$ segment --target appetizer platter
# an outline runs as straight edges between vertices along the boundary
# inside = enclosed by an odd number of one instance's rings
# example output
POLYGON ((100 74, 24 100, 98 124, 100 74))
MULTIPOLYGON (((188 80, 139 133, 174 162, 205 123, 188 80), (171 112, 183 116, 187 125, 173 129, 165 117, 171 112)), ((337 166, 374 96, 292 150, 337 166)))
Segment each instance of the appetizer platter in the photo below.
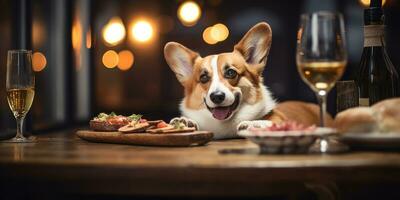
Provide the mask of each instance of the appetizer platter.
POLYGON ((317 138, 324 136, 328 136, 336 134, 335 129, 329 128, 318 128, 314 126, 306 126, 290 121, 284 122, 277 124, 267 120, 257 120, 255 121, 245 121, 239 124, 237 128, 239 135, 247 138, 254 143, 258 145, 260 149, 260 153, 286 154, 307 153, 310 146, 314 143, 317 138))
POLYGON ((213 133, 206 131, 198 131, 194 125, 187 122, 187 120, 176 118, 169 123, 162 120, 148 120, 143 118, 142 115, 133 114, 129 116, 118 115, 114 113, 108 114, 104 113, 100 113, 97 117, 93 118, 89 123, 90 130, 81 130, 76 132, 77 136, 86 141, 95 142, 121 144, 143 145, 148 146, 190 146, 203 145, 209 142, 213 137, 213 133))

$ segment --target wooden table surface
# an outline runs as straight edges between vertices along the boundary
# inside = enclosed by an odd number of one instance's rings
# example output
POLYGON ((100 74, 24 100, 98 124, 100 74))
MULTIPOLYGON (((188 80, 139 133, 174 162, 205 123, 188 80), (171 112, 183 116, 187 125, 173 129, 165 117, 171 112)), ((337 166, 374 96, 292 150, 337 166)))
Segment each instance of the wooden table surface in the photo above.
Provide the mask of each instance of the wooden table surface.
POLYGON ((255 196, 281 194, 289 191, 293 193, 306 188, 307 184, 320 183, 335 183, 363 184, 369 182, 391 182, 398 183, 400 179, 400 152, 355 152, 338 155, 269 155, 247 154, 220 154, 219 151, 225 149, 255 149, 255 145, 244 139, 214 141, 205 146, 184 148, 135 146, 95 143, 91 143, 81 140, 75 136, 73 132, 38 136, 38 143, 17 144, 7 143, 0 143, 0 185, 25 183, 33 190, 38 191, 43 190, 43 186, 48 190, 87 194, 149 195, 172 196, 176 195, 217 196, 225 195, 242 196, 255 196))

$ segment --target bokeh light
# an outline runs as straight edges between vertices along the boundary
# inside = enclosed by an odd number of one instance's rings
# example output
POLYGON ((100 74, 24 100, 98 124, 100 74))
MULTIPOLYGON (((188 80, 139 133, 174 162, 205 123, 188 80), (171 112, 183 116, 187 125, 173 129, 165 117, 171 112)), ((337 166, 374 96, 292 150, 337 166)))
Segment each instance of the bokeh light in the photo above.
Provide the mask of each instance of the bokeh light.
POLYGON ((227 39, 229 35, 229 31, 227 27, 223 24, 219 23, 215 25, 211 28, 211 29, 210 33, 212 38, 217 41, 219 42, 223 41, 227 39))
POLYGON ((33 21, 32 19, 32 42, 34 47, 40 47, 45 42, 46 36, 46 30, 42 21, 38 19, 34 19, 33 21))
POLYGON ((108 51, 104 53, 102 59, 103 65, 107 68, 112 68, 116 67, 119 61, 119 58, 117 53, 116 52, 112 50, 108 50, 108 51))
POLYGON ((90 49, 92 45, 92 44, 91 29, 89 28, 86 33, 86 48, 90 49))
POLYGON ((215 44, 219 42, 223 41, 227 39, 229 35, 229 29, 224 24, 218 23, 213 26, 207 27, 203 32, 203 40, 208 44, 215 44))
POLYGON ((118 44, 124 39, 126 35, 126 31, 121 19, 118 17, 113 17, 104 27, 102 32, 104 41, 105 41, 108 46, 114 46, 118 44))
POLYGON ((74 50, 80 50, 82 45, 82 26, 80 21, 78 20, 80 19, 75 19, 72 26, 71 41, 72 39, 72 46, 74 50))
POLYGON ((207 27, 203 32, 203 40, 208 44, 215 44, 219 41, 215 40, 212 36, 211 38, 211 31, 212 27, 207 27))
POLYGON ((72 28, 71 32, 72 31, 71 35, 72 45, 74 57, 74 62, 73 60, 76 69, 79 69, 81 66, 82 57, 81 56, 81 52, 83 40, 83 34, 82 23, 79 17, 75 17, 73 21, 72 28))
POLYGON ((119 59, 118 65, 117 65, 120 70, 124 71, 129 70, 132 66, 134 62, 134 56, 132 52, 128 50, 123 50, 118 53, 119 59))
POLYGON ((34 54, 33 52, 32 59, 32 65, 33 69, 35 72, 39 72, 43 70, 46 66, 47 64, 47 60, 44 54, 40 52, 35 52, 34 54))
POLYGON ((139 42, 146 42, 150 40, 153 36, 154 33, 153 32, 154 30, 150 22, 149 22, 145 20, 140 20, 138 21, 132 25, 131 30, 131 35, 133 39, 139 42))
POLYGON ((179 6, 177 14, 179 19, 183 25, 188 26, 194 26, 197 22, 201 16, 201 11, 200 7, 196 2, 192 1, 186 1, 179 6))
MULTIPOLYGON (((364 7, 369 7, 370 5, 370 1, 372 0, 359 0, 360 4, 364 7)), ((383 7, 386 3, 386 0, 382 0, 382 5, 383 7)))

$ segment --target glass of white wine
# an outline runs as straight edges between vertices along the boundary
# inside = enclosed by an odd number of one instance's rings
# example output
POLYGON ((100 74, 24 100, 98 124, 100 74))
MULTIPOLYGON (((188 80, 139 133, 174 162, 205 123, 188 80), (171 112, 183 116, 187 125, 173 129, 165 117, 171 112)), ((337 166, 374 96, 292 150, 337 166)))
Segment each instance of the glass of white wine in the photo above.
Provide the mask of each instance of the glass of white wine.
POLYGON ((31 142, 35 139, 32 137, 28 138, 23 136, 23 125, 25 117, 29 110, 32 104, 34 97, 35 78, 34 73, 32 67, 32 52, 29 50, 8 50, 7 63, 6 86, 7 98, 9 106, 13 114, 16 119, 17 125, 17 132, 15 137, 9 140, 4 141, 7 142, 13 142, 20 143, 27 142, 31 142))
MULTIPOLYGON (((298 72, 305 83, 307 83, 316 94, 320 107, 320 126, 325 128, 327 93, 333 88, 335 84, 343 75, 347 61, 347 56, 343 18, 341 14, 324 11, 301 15, 300 24, 297 41, 296 60, 298 72)), ((325 153, 341 151, 345 146, 334 140, 323 137, 311 147, 310 151, 314 152, 325 153)))

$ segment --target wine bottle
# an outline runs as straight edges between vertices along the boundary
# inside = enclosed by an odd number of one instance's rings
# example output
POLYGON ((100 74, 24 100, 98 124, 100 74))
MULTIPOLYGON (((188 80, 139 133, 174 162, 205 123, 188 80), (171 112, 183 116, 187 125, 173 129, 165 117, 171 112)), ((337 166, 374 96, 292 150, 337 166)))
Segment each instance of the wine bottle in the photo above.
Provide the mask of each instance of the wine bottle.
POLYGON ((359 91, 359 106, 369 106, 381 100, 393 97, 398 97, 400 92, 400 82, 398 72, 397 70, 390 60, 385 48, 384 33, 384 17, 381 0, 371 0, 370 7, 364 10, 364 47, 356 80, 359 91))

